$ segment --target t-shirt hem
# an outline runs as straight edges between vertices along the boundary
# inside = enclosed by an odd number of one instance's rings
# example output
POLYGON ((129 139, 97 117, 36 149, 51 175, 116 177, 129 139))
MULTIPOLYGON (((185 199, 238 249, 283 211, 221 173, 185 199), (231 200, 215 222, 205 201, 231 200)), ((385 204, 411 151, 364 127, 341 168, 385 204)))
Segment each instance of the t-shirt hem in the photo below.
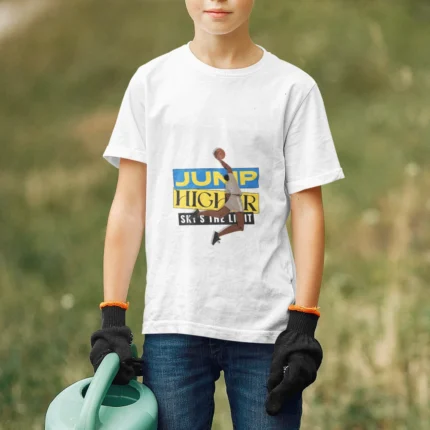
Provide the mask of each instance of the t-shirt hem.
POLYGON ((318 186, 323 185, 345 178, 345 176, 342 168, 339 168, 322 174, 299 180, 287 182, 287 190, 290 195, 297 192, 310 188, 318 186))
POLYGON ((274 344, 281 331, 247 330, 229 329, 231 328, 216 326, 212 326, 186 321, 164 320, 160 321, 144 321, 142 328, 142 334, 151 334, 174 333, 194 335, 226 340, 244 342, 259 343, 274 344))
POLYGON ((137 149, 131 148, 107 147, 103 154, 103 158, 104 158, 111 164, 117 168, 119 168, 120 162, 120 158, 124 158, 145 163, 147 163, 147 158, 146 153, 137 149))

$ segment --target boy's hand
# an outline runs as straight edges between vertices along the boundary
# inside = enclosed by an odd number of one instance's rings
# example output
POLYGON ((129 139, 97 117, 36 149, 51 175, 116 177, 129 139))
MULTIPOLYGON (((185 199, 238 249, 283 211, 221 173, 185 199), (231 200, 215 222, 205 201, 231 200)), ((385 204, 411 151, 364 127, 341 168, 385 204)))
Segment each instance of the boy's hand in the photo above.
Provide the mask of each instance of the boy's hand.
POLYGON ((90 360, 93 366, 95 373, 106 355, 112 352, 118 353, 120 360, 120 368, 112 383, 116 385, 125 385, 136 376, 142 376, 142 360, 133 357, 131 347, 133 339, 133 335, 129 327, 125 325, 125 310, 115 306, 107 306, 102 309, 102 328, 94 332, 91 336, 91 343, 92 349, 90 353, 90 360))
POLYGON ((323 353, 321 346, 314 336, 315 329, 319 318, 317 315, 298 311, 290 310, 289 322, 286 329, 276 339, 272 362, 270 370, 270 375, 267 383, 268 395, 265 404, 266 410, 269 415, 275 415, 279 413, 285 400, 294 394, 301 393, 304 389, 315 381, 317 373, 322 361, 323 353))

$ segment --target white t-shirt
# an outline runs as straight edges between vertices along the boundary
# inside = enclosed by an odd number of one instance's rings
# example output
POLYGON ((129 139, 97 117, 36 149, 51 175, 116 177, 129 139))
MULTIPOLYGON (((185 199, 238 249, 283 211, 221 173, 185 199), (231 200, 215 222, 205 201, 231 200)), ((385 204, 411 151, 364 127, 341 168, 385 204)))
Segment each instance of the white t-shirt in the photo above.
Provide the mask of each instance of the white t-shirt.
POLYGON ((232 173, 228 173, 229 179, 230 180, 226 181, 225 186, 226 191, 232 194, 241 194, 241 191, 239 187, 236 179, 232 173))
POLYGON ((120 157, 147 163, 147 193, 145 239, 147 273, 142 333, 180 333, 247 342, 274 343, 279 333, 285 329, 288 321, 288 306, 295 301, 296 271, 286 224, 290 211, 290 194, 344 178, 332 138, 320 90, 312 77, 299 68, 279 58, 258 44, 265 53, 260 61, 250 66, 236 69, 218 69, 199 60, 192 52, 188 42, 138 67, 127 87, 111 137, 102 157, 118 169, 120 157), (228 214, 222 219, 211 216, 190 217, 195 210, 219 210, 225 203, 225 169, 212 153, 217 146, 225 150, 225 161, 237 175, 242 197, 245 223, 244 229, 220 236, 220 242, 211 243, 215 231, 219 232, 236 222, 235 214, 228 214))

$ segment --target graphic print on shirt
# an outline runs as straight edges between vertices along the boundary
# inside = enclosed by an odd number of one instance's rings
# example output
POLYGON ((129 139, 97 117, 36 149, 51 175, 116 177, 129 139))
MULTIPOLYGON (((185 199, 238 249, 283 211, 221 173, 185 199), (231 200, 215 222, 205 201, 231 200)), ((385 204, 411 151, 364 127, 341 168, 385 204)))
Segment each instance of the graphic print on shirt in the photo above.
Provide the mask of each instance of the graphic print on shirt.
POLYGON ((174 193, 174 208, 181 209, 196 209, 192 212, 182 212, 178 213, 179 225, 184 226, 213 225, 228 224, 229 226, 219 231, 214 231, 211 241, 212 245, 221 241, 220 237, 227 234, 244 232, 246 225, 255 223, 254 215, 259 213, 259 193, 244 192, 240 189, 247 188, 259 188, 259 168, 234 168, 235 172, 224 160, 226 154, 222 148, 216 148, 212 153, 224 168, 173 169, 174 193))

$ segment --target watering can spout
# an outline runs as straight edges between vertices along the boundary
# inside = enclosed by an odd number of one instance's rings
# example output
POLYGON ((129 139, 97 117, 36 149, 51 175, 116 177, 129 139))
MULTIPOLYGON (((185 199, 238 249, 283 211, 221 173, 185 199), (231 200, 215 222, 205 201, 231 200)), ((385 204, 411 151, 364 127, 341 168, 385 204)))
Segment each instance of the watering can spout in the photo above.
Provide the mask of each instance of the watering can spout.
MULTIPOLYGON (((115 353, 111 353, 105 356, 93 377, 76 382, 58 394, 49 406, 45 421, 45 430, 111 430, 120 428, 126 430, 156 430, 158 419, 158 407, 156 399, 149 387, 139 382, 135 378, 126 385, 111 385, 118 371, 120 364, 119 356, 115 353)), ((132 344, 133 356, 137 356, 136 346, 132 344)))

